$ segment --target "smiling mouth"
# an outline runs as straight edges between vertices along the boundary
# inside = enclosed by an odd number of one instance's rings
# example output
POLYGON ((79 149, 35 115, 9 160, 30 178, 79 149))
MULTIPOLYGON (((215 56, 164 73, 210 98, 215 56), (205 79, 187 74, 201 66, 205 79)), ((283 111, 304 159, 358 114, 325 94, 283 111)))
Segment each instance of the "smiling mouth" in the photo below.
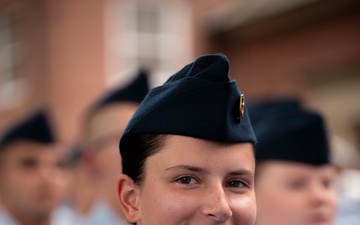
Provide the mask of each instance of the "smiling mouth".
POLYGON ((330 217, 322 214, 318 214, 320 215, 317 215, 310 217, 310 220, 312 224, 330 224, 331 221, 330 217))

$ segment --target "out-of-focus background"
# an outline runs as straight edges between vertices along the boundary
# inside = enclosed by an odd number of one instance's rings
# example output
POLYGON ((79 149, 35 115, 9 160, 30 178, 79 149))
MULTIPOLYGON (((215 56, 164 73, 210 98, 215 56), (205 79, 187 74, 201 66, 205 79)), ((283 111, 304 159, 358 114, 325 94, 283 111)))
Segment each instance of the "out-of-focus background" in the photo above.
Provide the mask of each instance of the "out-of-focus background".
MULTIPOLYGON (((58 136, 63 143, 72 143, 78 137, 84 109, 104 90, 120 83, 125 83, 141 66, 151 70, 151 83, 153 87, 159 85, 175 72, 201 54, 222 52, 227 55, 231 63, 231 77, 237 80, 247 99, 253 100, 292 97, 298 97, 309 106, 324 113, 336 146, 349 149, 347 154, 337 153, 336 157, 339 162, 343 160, 350 164, 360 147, 360 0, 221 0, 45 0, 0 0, 0 134, 6 126, 29 110, 44 104, 49 105, 54 118, 58 136)), ((352 166, 356 167, 360 161, 354 161, 352 166)))

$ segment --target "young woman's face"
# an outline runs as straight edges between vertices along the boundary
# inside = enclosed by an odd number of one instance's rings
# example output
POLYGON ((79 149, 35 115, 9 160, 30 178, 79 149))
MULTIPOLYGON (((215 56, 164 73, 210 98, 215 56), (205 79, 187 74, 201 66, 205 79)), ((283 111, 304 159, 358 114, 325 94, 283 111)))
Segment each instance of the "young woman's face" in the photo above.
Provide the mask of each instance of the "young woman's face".
POLYGON ((134 208, 127 218, 132 222, 143 225, 206 225, 215 224, 238 225, 254 225, 256 214, 256 207, 254 189, 254 157, 252 144, 248 143, 238 144, 227 144, 214 142, 188 137, 174 135, 167 137, 164 147, 157 153, 147 159, 145 163, 145 177, 142 186, 135 188, 134 208))
POLYGON ((333 224, 336 211, 336 191, 334 186, 335 170, 332 166, 327 166, 315 167, 302 164, 282 162, 272 162, 262 163, 256 181, 256 189, 258 212, 257 225, 328 225, 333 224))

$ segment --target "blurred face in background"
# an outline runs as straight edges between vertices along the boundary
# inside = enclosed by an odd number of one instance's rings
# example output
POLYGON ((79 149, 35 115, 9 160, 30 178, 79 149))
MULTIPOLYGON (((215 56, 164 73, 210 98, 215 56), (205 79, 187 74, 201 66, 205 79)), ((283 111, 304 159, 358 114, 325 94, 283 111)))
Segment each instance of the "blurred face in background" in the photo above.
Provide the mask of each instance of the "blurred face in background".
POLYGON ((88 122, 88 128, 86 131, 85 140, 88 152, 92 155, 91 160, 93 161, 95 172, 102 177, 107 177, 113 179, 115 185, 116 178, 121 171, 121 159, 119 155, 119 140, 127 124, 139 105, 128 101, 123 103, 116 103, 106 106, 95 113, 88 122))
POLYGON ((257 225, 328 225, 333 224, 337 206, 336 189, 334 183, 336 175, 335 168, 329 165, 317 166, 317 167, 299 163, 274 161, 269 161, 265 162, 261 162, 257 165, 256 186, 256 191, 258 210, 257 225))
POLYGON ((2 205, 16 217, 25 218, 34 218, 39 219, 48 217, 51 212, 58 204, 66 189, 66 164, 64 152, 59 148, 52 145, 48 145, 25 141, 17 141, 16 143, 10 144, 2 150, 0 162, 0 194, 2 205))

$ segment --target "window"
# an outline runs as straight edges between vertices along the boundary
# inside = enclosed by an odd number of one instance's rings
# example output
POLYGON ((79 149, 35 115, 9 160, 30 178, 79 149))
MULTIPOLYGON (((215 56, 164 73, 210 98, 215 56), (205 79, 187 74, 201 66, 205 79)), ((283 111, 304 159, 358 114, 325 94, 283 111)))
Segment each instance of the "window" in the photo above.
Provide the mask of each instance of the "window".
POLYGON ((13 14, 5 11, 5 12, 0 13, 0 111, 10 109, 18 105, 22 101, 24 88, 23 87, 24 83, 22 79, 18 77, 16 71, 19 64, 18 48, 19 44, 15 42, 14 33, 14 21, 13 14))
POLYGON ((150 2, 132 0, 122 1, 112 0, 108 6, 106 31, 107 39, 107 61, 108 75, 107 79, 108 83, 113 83, 132 75, 140 68, 145 68, 150 70, 152 74, 151 81, 156 85, 163 83, 171 74, 178 70, 180 66, 185 64, 191 57, 191 38, 190 33, 191 28, 189 8, 185 2, 181 3, 174 1, 155 2, 149 3, 150 2))

